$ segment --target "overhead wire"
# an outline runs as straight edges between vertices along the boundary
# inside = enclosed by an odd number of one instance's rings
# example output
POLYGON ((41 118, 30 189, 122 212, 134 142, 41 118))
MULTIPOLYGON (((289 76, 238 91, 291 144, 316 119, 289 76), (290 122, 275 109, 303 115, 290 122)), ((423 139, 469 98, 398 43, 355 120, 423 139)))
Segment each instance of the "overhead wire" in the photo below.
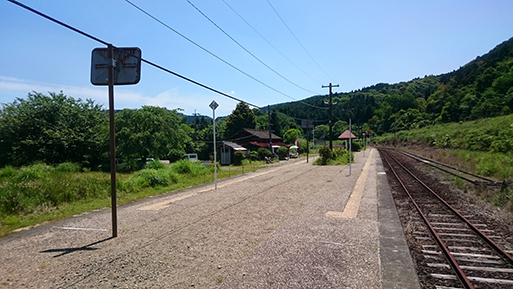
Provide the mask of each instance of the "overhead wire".
POLYGON ((222 0, 224 4, 230 8, 240 19, 244 22, 257 34, 274 49, 284 58, 290 63, 294 66, 305 75, 309 77, 311 79, 316 82, 320 85, 321 83, 309 74, 303 70, 291 60, 282 52, 275 46, 265 37, 256 29, 243 17, 231 6, 224 0, 222 0))
POLYGON ((303 101, 295 99, 295 98, 271 86, 256 78, 235 66, 204 47, 194 41, 178 31, 143 9, 135 4, 129 0, 124 0, 138 10, 170 30, 183 38, 207 53, 231 67, 241 73, 257 82, 266 87, 284 96, 293 100, 298 101, 308 106, 319 109, 327 109, 327 108, 315 106, 307 103, 303 101))
MULTIPOLYGON (((137 56, 132 54, 131 56, 139 58, 145 63, 158 69, 173 75, 189 82, 218 94, 236 101, 238 101, 259 109, 263 109, 264 108, 259 106, 235 97, 206 85, 192 79, 170 70, 164 67, 153 62, 137 56)), ((19 2, 15 0, 6 0, 12 3, 25 9, 64 27, 95 41, 108 46, 112 44, 74 27, 56 19, 19 2)), ((113 45, 113 48, 122 50, 122 48, 118 48, 113 45)), ((287 116, 287 117, 291 117, 283 113, 278 112, 287 116)), ((299 118, 293 118, 297 120, 299 118)))
POLYGON ((274 73, 286 81, 295 86, 307 92, 315 94, 317 92, 314 92, 301 86, 290 80, 275 70, 255 55, 246 48, 223 29, 209 17, 189 0, 186 0, 191 6, 205 18, 219 30, 242 49, 259 62, 274 73))
POLYGON ((149 17, 178 35, 191 43, 202 50, 234 69, 253 80, 270 89, 288 98, 295 100, 297 100, 287 94, 282 92, 279 90, 267 84, 232 64, 222 58, 204 47, 194 41, 170 26, 165 23, 129 0, 124 0, 128 3, 149 17))
MULTIPOLYGON (((245 103, 249 106, 255 107, 260 109, 261 107, 238 98, 232 96, 228 94, 201 83, 192 79, 170 70, 166 68, 148 60, 144 59, 140 57, 141 61, 147 63, 147 64, 192 83, 203 88, 211 91, 231 99, 234 100, 245 103)), ((107 46, 111 44, 94 36, 76 28, 56 19, 34 9, 17 1, 13 0, 6 0, 51 21, 71 30, 80 34, 88 38, 107 46)), ((116 49, 121 49, 114 46, 112 46, 116 49)), ((132 56, 139 58, 139 56, 131 55, 132 56)))
POLYGON ((313 61, 324 73, 329 78, 334 82, 335 82, 331 76, 325 71, 313 57, 299 40, 289 27, 284 20, 280 15, 276 9, 274 7, 269 0, 267 0, 267 2, 278 17, 291 34, 303 49, 309 56, 313 61))

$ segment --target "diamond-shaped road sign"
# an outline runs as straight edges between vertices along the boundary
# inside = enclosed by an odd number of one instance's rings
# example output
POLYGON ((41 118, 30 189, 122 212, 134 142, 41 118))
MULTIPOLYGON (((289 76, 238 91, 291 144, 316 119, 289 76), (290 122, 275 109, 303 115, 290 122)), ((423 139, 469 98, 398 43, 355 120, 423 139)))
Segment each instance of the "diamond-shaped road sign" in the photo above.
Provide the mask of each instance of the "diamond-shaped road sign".
POLYGON ((214 99, 210 104, 211 105, 209 105, 212 110, 214 110, 219 106, 215 101, 214 99))

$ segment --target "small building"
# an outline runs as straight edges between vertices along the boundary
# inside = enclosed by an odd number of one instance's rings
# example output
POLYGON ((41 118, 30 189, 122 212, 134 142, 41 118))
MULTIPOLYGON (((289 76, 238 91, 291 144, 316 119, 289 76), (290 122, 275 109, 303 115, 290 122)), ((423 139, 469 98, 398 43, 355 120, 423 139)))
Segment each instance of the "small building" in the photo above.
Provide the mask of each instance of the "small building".
POLYGON ((223 165, 227 165, 231 164, 233 159, 234 159, 234 155, 236 151, 242 151, 247 154, 247 149, 235 143, 227 141, 224 141, 221 147, 221 155, 220 164, 223 165))
MULTIPOLYGON (((236 134, 230 137, 229 141, 237 144, 251 151, 257 151, 260 147, 269 148, 270 139, 269 138, 269 131, 244 128, 236 134)), ((281 146, 290 147, 290 145, 283 143, 282 138, 272 133, 271 134, 271 142, 274 150, 281 146)))

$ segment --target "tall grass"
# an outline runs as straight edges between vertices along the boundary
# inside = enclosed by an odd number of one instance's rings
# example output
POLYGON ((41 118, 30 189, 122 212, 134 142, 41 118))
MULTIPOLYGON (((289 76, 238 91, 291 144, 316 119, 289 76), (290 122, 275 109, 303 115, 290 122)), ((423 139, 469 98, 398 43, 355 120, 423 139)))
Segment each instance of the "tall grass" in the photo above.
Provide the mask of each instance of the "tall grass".
MULTIPOLYGON (((82 171, 78 164, 66 163, 54 166, 39 163, 34 165, 19 168, 7 167, 0 169, 0 237, 4 236, 14 229, 40 222, 61 219, 81 212, 108 206, 111 194, 110 183, 110 173, 82 171)), ((117 174, 118 205, 150 196, 213 181, 214 165, 204 165, 183 160, 173 164, 163 164, 157 161, 148 163, 144 169, 128 174, 117 174)), ((219 179, 237 174, 256 170, 260 168, 259 164, 250 166, 246 164, 243 168, 229 167, 220 167, 218 171, 219 179)))
POLYGON ((503 188, 498 192, 494 192, 489 195, 483 195, 484 199, 496 205, 513 211, 513 199, 512 195, 513 187, 513 114, 494 118, 482 119, 475 121, 435 125, 416 130, 402 131, 395 134, 387 134, 374 139, 380 145, 389 145, 393 144, 406 147, 426 157, 440 161, 450 165, 457 166, 466 171, 473 172, 483 176, 494 178, 504 182, 503 188))

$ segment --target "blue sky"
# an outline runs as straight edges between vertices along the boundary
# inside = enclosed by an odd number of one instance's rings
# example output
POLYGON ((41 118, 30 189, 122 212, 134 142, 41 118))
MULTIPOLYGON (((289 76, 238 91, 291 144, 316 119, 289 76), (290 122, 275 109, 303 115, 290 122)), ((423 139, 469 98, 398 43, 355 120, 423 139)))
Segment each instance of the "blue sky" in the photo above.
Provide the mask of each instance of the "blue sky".
MULTIPOLYGON (((348 92, 381 82, 395 83, 429 75, 435 75, 455 70, 513 36, 513 0, 442 0, 420 1, 393 0, 389 1, 295 0, 216 0, 130 1, 167 25, 225 61, 219 60, 143 13, 124 0, 99 1, 21 0, 22 3, 118 47, 140 47, 143 58, 213 88, 258 106, 294 101, 329 92, 321 85, 340 84, 334 92, 348 92), (251 55, 229 38, 194 8, 191 3, 247 50, 251 55)), ((90 98, 108 108, 108 87, 91 85, 90 79, 92 50, 103 45, 56 24, 7 1, 1 0, 0 8, 0 103, 11 103, 18 97, 25 98, 30 91, 45 93, 62 91, 75 98, 90 98)), ((143 63, 141 70, 141 80, 137 85, 115 86, 115 108, 120 109, 153 105, 182 110, 186 114, 198 113, 211 116, 210 102, 214 99, 219 105, 215 116, 229 115, 238 102, 202 88, 143 63)))

